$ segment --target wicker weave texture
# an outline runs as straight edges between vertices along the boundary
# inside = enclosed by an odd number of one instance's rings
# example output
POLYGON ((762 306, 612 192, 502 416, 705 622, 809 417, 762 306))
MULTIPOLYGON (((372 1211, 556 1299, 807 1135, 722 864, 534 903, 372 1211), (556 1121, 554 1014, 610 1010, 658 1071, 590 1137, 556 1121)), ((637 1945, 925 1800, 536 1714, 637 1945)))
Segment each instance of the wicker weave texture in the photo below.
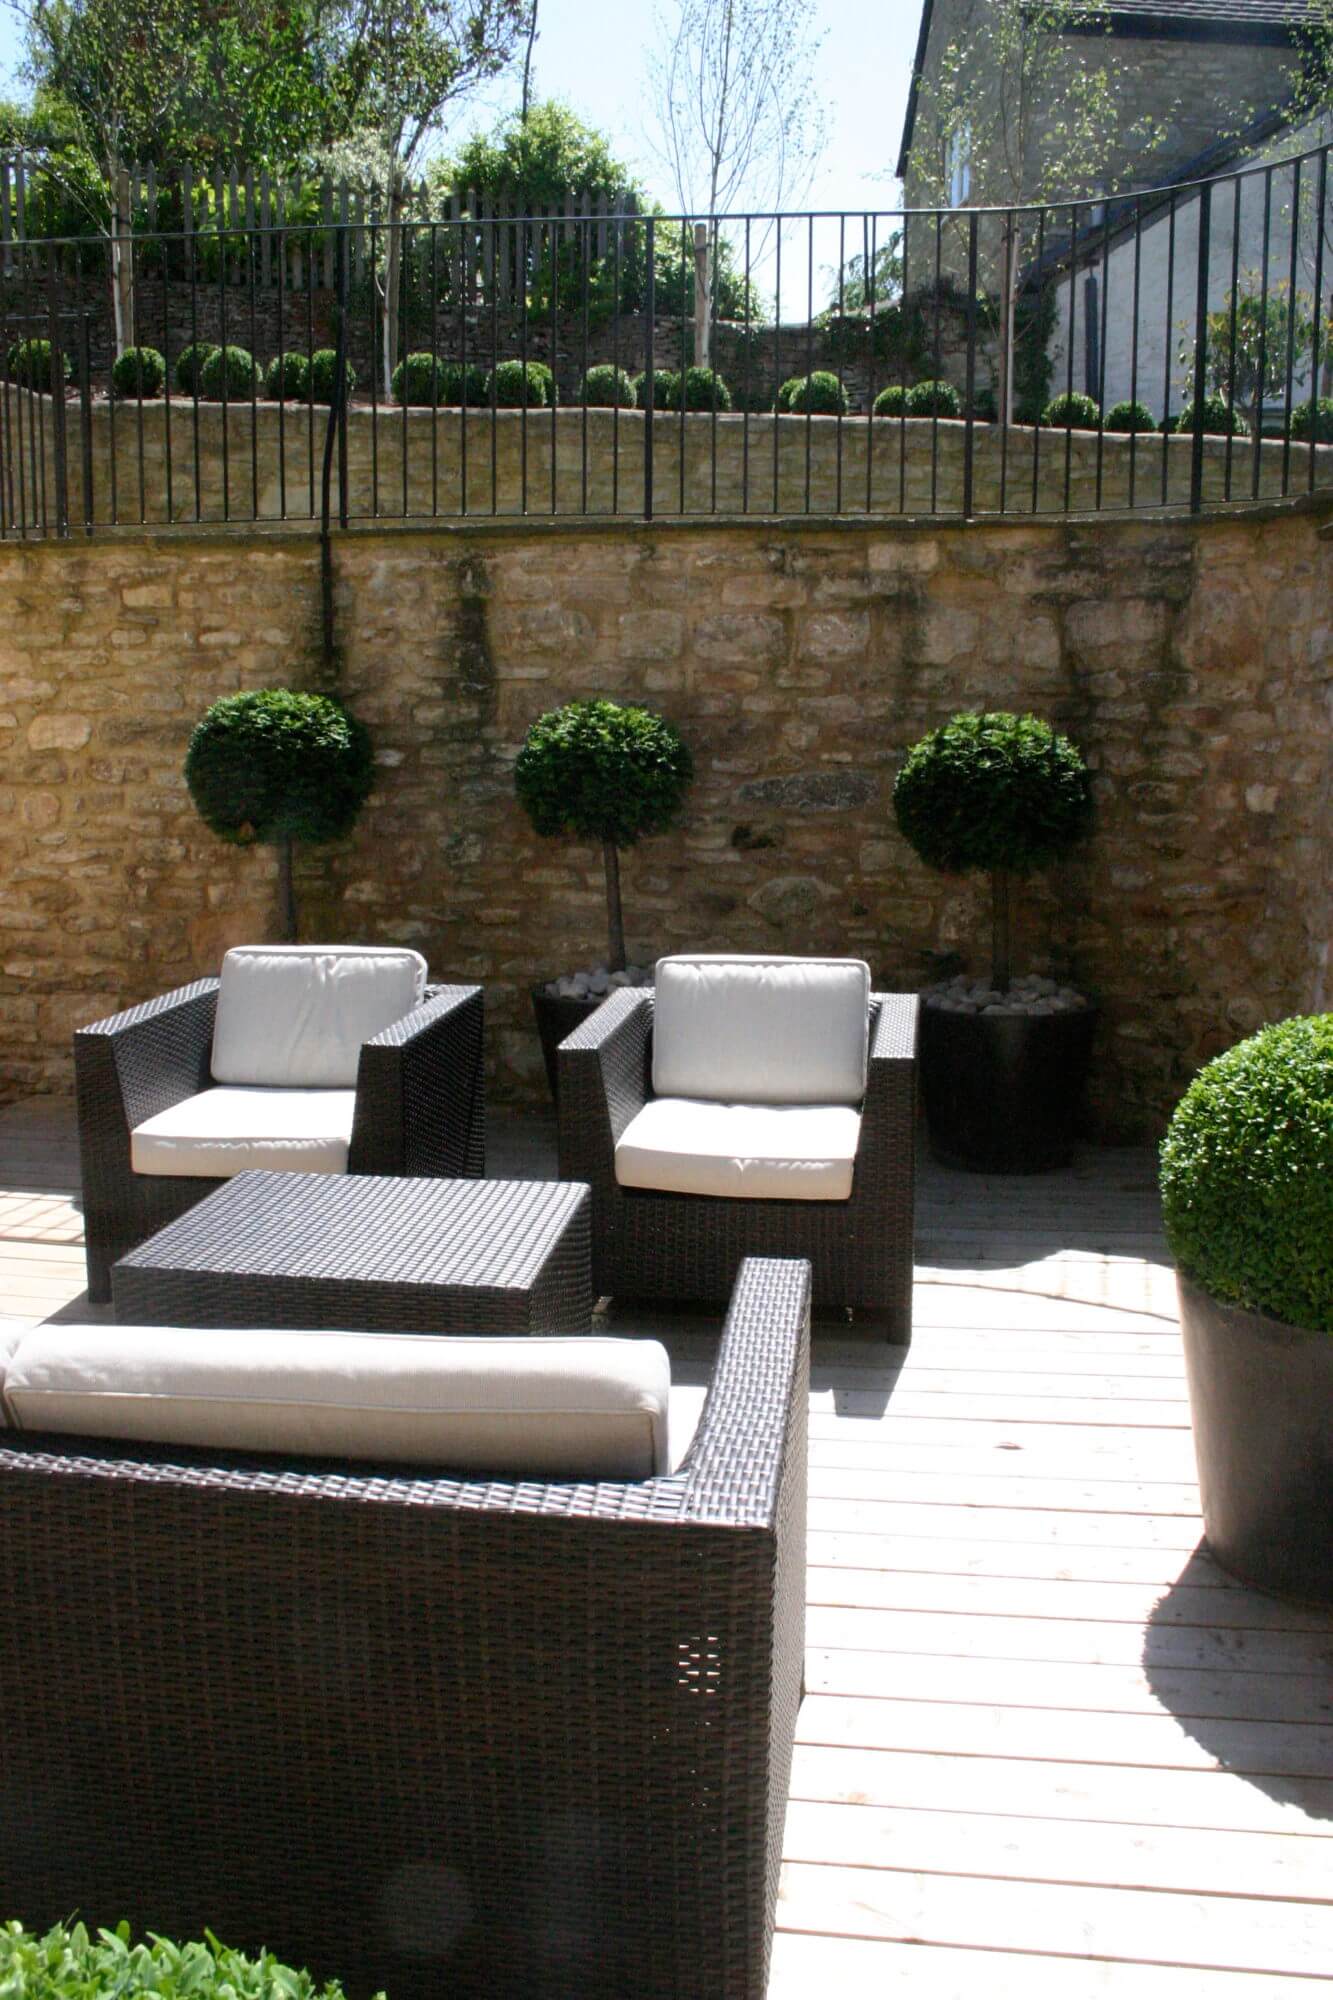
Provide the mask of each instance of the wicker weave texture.
POLYGON ((2 1754, 6 1794, 22 1806, 0 1817, 0 1875, 9 1905, 36 1926, 70 1915, 190 1935, 209 1925, 231 1941, 344 1977, 358 2000, 383 1984, 393 2000, 713 2000, 762 2000, 802 1663, 809 1286, 804 1265, 753 1261, 740 1274, 694 1447, 679 1473, 632 1485, 465 1484, 380 1470, 29 1436, 0 1443, 0 1674, 7 1692, 2 1754))
MULTIPOLYGON (((115 1260, 225 1184, 213 1178, 139 1175, 131 1167, 131 1131, 144 1120, 211 1085, 209 1068, 218 981, 208 978, 81 1029, 73 1039, 90 1300, 101 1302, 111 1297, 110 1272, 115 1260)), ((478 1176, 484 1171, 483 1001, 479 986, 430 987, 420 1007, 362 1047, 349 1164, 349 1172, 478 1176)))
POLYGON ((321 1327, 449 1333, 585 1333, 592 1322, 589 1190, 563 1183, 248 1172, 229 1181, 118 1263, 111 1276, 117 1316, 122 1322, 209 1327, 321 1327))
POLYGON ((804 1257, 813 1265, 816 1308, 856 1308, 881 1323, 889 1342, 910 1341, 914 1213, 917 996, 872 994, 868 1080, 851 1198, 842 1202, 744 1200, 621 1188, 615 1179, 614 1146, 634 1115, 651 1097, 652 996, 628 990, 613 996, 560 1046, 559 1117, 561 1177, 588 1182, 593 1192, 593 1282, 595 1291, 632 1298, 725 1299, 740 1261, 747 1255, 804 1257))

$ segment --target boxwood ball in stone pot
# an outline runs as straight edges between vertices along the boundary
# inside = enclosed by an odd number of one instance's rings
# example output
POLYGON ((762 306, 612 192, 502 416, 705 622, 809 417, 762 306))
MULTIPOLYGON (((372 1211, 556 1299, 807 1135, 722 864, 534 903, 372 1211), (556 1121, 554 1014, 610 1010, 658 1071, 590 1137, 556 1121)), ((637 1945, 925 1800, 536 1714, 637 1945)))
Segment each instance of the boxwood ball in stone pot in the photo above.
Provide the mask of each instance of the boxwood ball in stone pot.
POLYGON ((1167 1237, 1176 1265, 1192 1418, 1206 1535, 1211 1552, 1229 1571, 1263 1591, 1333 1605, 1333 1013, 1274 1023, 1202 1068, 1176 1109, 1161 1152, 1161 1188, 1167 1237))
POLYGON ((1011 978, 1010 907, 1012 882, 1060 859, 1089 830, 1092 809, 1089 770, 1075 745, 1040 718, 994 710, 958 713, 910 749, 894 785, 894 810, 903 835, 928 866, 954 875, 983 869, 991 878, 992 944, 990 979, 957 978, 927 991, 922 1012, 919 1071, 932 1152, 946 1164, 976 1171, 1039 1172, 1065 1164, 1073 1152, 1096 1012, 1083 996, 1049 978, 1011 978))
POLYGON ((515 764, 515 791, 537 834, 601 844, 607 904, 608 948, 606 964, 589 972, 568 973, 533 987, 532 997, 550 1088, 556 1094, 556 1048, 617 986, 648 983, 651 973, 647 967, 627 966, 620 887, 619 851, 672 824, 694 774, 689 749, 671 723, 649 710, 603 698, 579 699, 539 717, 530 729, 515 764))

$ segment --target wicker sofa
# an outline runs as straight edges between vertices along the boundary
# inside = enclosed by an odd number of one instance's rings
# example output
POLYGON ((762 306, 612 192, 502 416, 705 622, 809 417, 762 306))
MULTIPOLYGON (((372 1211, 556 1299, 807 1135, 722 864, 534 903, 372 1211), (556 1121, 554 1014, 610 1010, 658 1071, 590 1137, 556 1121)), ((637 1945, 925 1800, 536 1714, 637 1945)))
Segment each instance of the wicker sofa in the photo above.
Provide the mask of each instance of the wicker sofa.
MULTIPOLYGON (((136 1172, 131 1152, 137 1128, 206 1091, 213 1081, 214 1035, 220 980, 208 977, 79 1030, 73 1038, 89 1297, 102 1302, 110 1297, 110 1269, 115 1260, 213 1191, 222 1181, 206 1173, 136 1172)), ((474 1177, 484 1172, 483 999, 479 986, 427 986, 420 1002, 364 1042, 355 1069, 355 1108, 345 1166, 350 1173, 474 1177)))
POLYGON ((654 1096, 654 997, 627 989, 614 995, 562 1043, 558 1054, 560 1178, 588 1182, 592 1189, 593 1290, 630 1298, 723 1300, 742 1256, 800 1256, 812 1262, 815 1308, 860 1310, 880 1323, 889 1342, 910 1341, 914 1202, 915 1077, 918 999, 911 995, 870 994, 865 1082, 849 1197, 838 1199, 744 1198, 619 1182, 616 1145, 654 1096))
POLYGON ((9 1907, 36 1927, 70 1915, 194 1936, 207 1924, 227 1939, 344 1978, 359 2000, 383 1985, 394 2000, 625 2000, 760 1999, 764 1993, 803 1652, 809 1273, 803 1262, 751 1260, 739 1274, 695 1438, 678 1471, 629 1483, 462 1482, 383 1467, 0 1431, 0 1674, 7 1692, 0 1769, 12 1809, 0 1814, 0 1874, 9 1907))

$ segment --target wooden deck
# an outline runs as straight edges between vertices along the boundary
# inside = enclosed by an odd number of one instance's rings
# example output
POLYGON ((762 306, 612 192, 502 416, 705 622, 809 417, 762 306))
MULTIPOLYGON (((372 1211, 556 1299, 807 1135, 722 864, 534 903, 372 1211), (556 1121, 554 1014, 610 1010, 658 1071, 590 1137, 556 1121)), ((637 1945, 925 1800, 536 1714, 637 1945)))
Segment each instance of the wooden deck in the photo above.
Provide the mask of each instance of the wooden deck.
MULTIPOLYGON (((813 1368, 807 1698, 801 1710, 770 2000, 800 2000, 834 1990, 846 2000, 1082 2000, 1290 2000, 1333 1978, 1333 1617, 1273 1602, 1233 1584, 1202 1553, 1174 1291, 1159 1232, 1150 1155, 1104 1151, 1065 1174, 1002 1182, 926 1169, 919 1207, 915 1342, 902 1365, 859 1329, 820 1328, 813 1368)), ((70 1107, 47 1099, 0 1111, 0 1321, 38 1319, 76 1302, 83 1280, 70 1107)), ((492 1134, 492 1172, 551 1172, 549 1135, 513 1122, 492 1134)), ((700 1346, 684 1316, 657 1324, 687 1367, 700 1346)))

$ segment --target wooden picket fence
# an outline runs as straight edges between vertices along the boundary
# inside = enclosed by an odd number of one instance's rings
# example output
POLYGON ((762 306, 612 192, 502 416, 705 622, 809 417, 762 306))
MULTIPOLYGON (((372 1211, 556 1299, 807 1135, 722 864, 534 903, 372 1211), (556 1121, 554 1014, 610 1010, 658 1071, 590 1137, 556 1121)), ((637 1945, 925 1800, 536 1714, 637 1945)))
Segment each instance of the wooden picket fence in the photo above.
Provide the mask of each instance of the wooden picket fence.
MULTIPOLYGON (((385 199, 343 180, 284 178, 250 167, 205 175, 189 168, 160 170, 151 164, 123 169, 113 203, 124 235, 159 236, 164 230, 178 233, 186 258, 191 237, 220 241, 225 259, 246 263, 247 274, 261 289, 279 285, 279 260, 285 260, 283 279, 294 287, 335 285, 336 233, 345 233, 351 271, 359 280, 383 253, 385 199)), ((533 206, 516 193, 498 198, 466 188, 441 195, 424 180, 405 185, 399 208, 407 253, 437 263, 451 289, 479 304, 506 304, 520 295, 524 273, 553 254, 562 242, 586 243, 589 260, 599 262, 628 242, 638 210, 634 193, 569 193, 559 205, 533 206)), ((29 240, 28 223, 35 176, 45 170, 20 154, 0 155, 0 270, 13 271, 19 245, 29 240)))

